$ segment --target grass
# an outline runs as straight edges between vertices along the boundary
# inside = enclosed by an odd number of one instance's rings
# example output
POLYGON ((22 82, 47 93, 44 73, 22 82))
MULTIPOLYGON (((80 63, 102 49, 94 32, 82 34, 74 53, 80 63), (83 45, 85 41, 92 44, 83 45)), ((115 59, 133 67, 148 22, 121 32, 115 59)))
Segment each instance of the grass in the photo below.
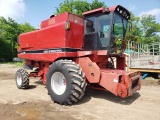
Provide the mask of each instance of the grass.
POLYGON ((7 62, 4 64, 10 64, 14 65, 18 67, 23 67, 24 63, 25 62, 7 62))

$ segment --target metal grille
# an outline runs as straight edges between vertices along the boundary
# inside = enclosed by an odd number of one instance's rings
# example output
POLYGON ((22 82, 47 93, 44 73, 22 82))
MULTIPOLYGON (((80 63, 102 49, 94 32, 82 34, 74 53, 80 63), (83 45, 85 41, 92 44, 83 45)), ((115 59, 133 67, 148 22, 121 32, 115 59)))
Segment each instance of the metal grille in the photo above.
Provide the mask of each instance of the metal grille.
POLYGON ((160 69, 160 43, 148 44, 134 43, 136 42, 130 41, 129 40, 127 48, 125 52, 125 53, 129 54, 129 67, 132 68, 140 68, 144 69, 142 68, 149 69, 160 69))

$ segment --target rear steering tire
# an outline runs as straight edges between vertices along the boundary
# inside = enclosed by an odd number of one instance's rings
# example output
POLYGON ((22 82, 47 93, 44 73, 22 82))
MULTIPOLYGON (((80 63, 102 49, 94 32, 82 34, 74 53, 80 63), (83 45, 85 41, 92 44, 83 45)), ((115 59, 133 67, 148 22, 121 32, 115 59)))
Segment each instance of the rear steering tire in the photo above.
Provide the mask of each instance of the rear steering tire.
POLYGON ((17 87, 20 89, 25 89, 29 87, 29 76, 27 72, 23 69, 19 69, 16 73, 16 79, 15 77, 17 87))
POLYGON ((160 73, 158 73, 158 79, 160 79, 160 73))
POLYGON ((87 84, 86 81, 84 74, 82 71, 82 69, 74 62, 70 60, 60 60, 55 62, 50 66, 50 67, 47 74, 47 86, 48 92, 51 97, 52 100, 62 105, 70 105, 79 101, 84 95, 87 84))

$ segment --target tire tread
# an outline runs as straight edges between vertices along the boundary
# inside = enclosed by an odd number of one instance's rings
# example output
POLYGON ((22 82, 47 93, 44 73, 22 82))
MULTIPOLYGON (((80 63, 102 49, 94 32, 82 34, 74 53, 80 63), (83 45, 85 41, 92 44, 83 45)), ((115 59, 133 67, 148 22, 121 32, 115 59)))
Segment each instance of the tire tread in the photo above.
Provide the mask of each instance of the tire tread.
MULTIPOLYGON (((48 81, 50 82, 46 82, 49 83, 51 82, 49 80, 51 79, 50 76, 51 73, 49 71, 53 69, 53 67, 61 66, 61 68, 67 68, 66 70, 71 79, 70 80, 71 84, 71 88, 68 89, 70 89, 69 92, 68 96, 66 97, 67 98, 63 97, 63 100, 58 100, 51 95, 52 100, 60 104, 67 105, 71 105, 78 102, 80 100, 81 100, 85 93, 85 90, 87 85, 85 75, 79 65, 77 65, 74 61, 70 60, 59 60, 55 62, 51 64, 51 65, 48 71, 47 76, 47 81, 48 81)), ((51 88, 49 88, 50 85, 48 84, 47 87, 49 93, 51 94, 51 88)), ((58 67, 57 69, 59 69, 58 67)))

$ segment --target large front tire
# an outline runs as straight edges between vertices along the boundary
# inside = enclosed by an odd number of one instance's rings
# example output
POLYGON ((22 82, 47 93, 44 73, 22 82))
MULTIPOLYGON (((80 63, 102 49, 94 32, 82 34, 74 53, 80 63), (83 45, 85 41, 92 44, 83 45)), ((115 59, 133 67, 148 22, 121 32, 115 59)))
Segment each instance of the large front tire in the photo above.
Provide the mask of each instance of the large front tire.
POLYGON ((79 101, 84 95, 86 87, 86 80, 81 68, 74 62, 70 60, 60 60, 55 62, 50 66, 50 67, 47 74, 47 87, 49 94, 50 95, 52 100, 60 104, 65 105, 70 105, 74 103, 79 101))
POLYGON ((20 89, 27 89, 29 86, 29 76, 27 72, 23 69, 19 69, 16 73, 16 79, 15 77, 17 87, 20 89))

